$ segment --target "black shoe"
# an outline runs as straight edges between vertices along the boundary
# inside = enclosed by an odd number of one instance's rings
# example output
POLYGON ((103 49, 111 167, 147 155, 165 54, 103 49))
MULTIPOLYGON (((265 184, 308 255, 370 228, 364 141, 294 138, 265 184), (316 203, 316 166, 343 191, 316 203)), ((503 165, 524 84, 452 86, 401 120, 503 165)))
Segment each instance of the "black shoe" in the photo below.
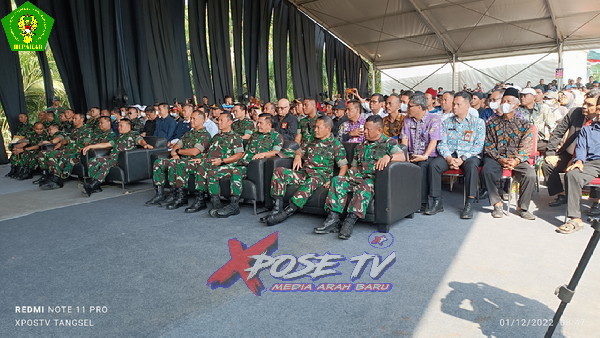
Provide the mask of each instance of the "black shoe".
POLYGON ((424 213, 426 211, 427 207, 427 203, 422 203, 420 209, 419 209, 415 212, 420 213, 424 213))
POLYGON ((162 185, 156 185, 154 186, 155 192, 155 196, 151 199, 146 202, 145 201, 145 206, 150 206, 159 204, 166 199, 166 197, 164 193, 164 186, 162 185))
POLYGON ((32 181, 32 184, 37 184, 41 186, 43 183, 44 185, 43 181, 47 181, 50 176, 49 172, 46 170, 42 170, 42 175, 37 179, 32 181))
POLYGON ((567 203, 567 197, 564 195, 557 195, 556 199, 548 204, 551 207, 557 207, 563 205, 567 203))
POLYGON ((488 192, 485 186, 483 186, 479 189, 478 194, 478 198, 481 200, 486 199, 488 196, 488 192))
POLYGON ((167 196, 166 192, 165 195, 165 199, 157 204, 161 207, 166 207, 174 202, 177 196, 176 192, 175 194, 176 188, 171 188, 169 195, 167 196))
POLYGON ((266 223, 266 220, 269 215, 274 215, 278 213, 283 211, 283 197, 274 197, 274 205, 272 210, 270 214, 266 216, 264 216, 260 218, 260 222, 265 223, 266 223))
POLYGON ((267 227, 268 226, 272 226, 281 223, 292 215, 299 209, 295 204, 291 203, 286 207, 285 207, 283 211, 278 213, 274 215, 269 215, 266 220, 267 227))
POLYGON ((102 191, 100 187, 100 182, 94 179, 91 179, 93 180, 89 183, 84 183, 83 186, 83 192, 89 197, 95 192, 102 191))
POLYGON ((222 203, 220 199, 220 195, 211 195, 211 199, 212 207, 209 211, 209 215, 213 217, 216 217, 217 210, 223 207, 222 203))
POLYGON ((216 217, 221 218, 226 218, 230 216, 236 215, 240 213, 239 204, 239 197, 237 196, 232 196, 230 199, 230 204, 222 208, 216 210, 216 217))
POLYGON ((463 219, 472 219, 473 217, 472 204, 468 202, 466 203, 465 203, 464 207, 460 215, 460 218, 463 219))
POLYGON ((19 167, 14 165, 11 165, 10 171, 4 176, 6 177, 13 178, 15 174, 19 171, 19 167))
POLYGON ((358 217, 353 213, 349 213, 346 217, 341 227, 340 232, 338 236, 338 238, 346 240, 350 238, 352 234, 353 230, 353 228, 358 219, 358 217))
POLYGON ((594 202, 591 207, 588 213, 588 216, 593 217, 600 216, 600 203, 594 202))
POLYGON ((23 167, 17 179, 20 180, 25 180, 33 178, 32 170, 31 169, 27 167, 23 167))
POLYGON ((185 209, 185 213, 195 213, 207 208, 207 206, 206 202, 202 193, 196 193, 196 197, 192 205, 189 207, 185 209))
POLYGON ((427 207, 427 208, 424 213, 426 215, 434 215, 440 212, 442 212, 444 211, 442 203, 440 199, 434 199, 431 205, 427 207))
POLYGON ((168 210, 174 210, 179 208, 183 206, 187 206, 188 202, 187 196, 187 192, 182 188, 177 188, 174 193, 176 196, 175 200, 170 204, 166 206, 167 211, 168 210))
POLYGON ((315 228, 314 229, 314 233, 319 234, 323 234, 340 232, 338 227, 340 220, 340 214, 336 212, 332 211, 330 211, 325 221, 322 226, 315 228))
POLYGON ((51 175, 53 176, 49 177, 45 184, 40 185, 41 190, 51 190, 58 189, 63 187, 63 179, 57 176, 51 175))

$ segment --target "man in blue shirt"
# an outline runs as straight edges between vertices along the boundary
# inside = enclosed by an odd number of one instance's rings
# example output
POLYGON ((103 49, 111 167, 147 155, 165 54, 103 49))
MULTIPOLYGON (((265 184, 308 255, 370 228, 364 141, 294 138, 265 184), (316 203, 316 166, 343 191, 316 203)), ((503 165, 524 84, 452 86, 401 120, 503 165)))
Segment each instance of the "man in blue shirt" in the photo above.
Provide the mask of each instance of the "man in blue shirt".
POLYGON ((567 198, 567 215, 568 219, 566 223, 555 230, 560 233, 567 234, 575 232, 583 228, 583 223, 581 219, 581 214, 580 205, 583 186, 589 183, 595 178, 600 176, 600 122, 596 121, 590 125, 582 128, 579 134, 573 160, 573 164, 567 167, 565 178, 567 198))
MULTIPOLYGON (((442 122, 441 130, 442 138, 437 146, 439 156, 433 159, 429 167, 430 193, 434 205, 441 204, 441 177, 444 172, 450 169, 463 169, 466 194, 467 198, 460 216, 463 219, 473 219, 472 204, 477 190, 478 168, 485 141, 485 124, 483 120, 469 113, 472 97, 468 92, 462 91, 454 94, 453 107, 453 115, 442 122)), ((437 213, 437 209, 430 208, 423 214, 430 215, 437 213)))
POLYGON ((154 136, 158 137, 162 137, 168 140, 172 140, 177 126, 177 123, 169 113, 169 105, 166 103, 161 103, 159 106, 159 116, 157 119, 154 136))

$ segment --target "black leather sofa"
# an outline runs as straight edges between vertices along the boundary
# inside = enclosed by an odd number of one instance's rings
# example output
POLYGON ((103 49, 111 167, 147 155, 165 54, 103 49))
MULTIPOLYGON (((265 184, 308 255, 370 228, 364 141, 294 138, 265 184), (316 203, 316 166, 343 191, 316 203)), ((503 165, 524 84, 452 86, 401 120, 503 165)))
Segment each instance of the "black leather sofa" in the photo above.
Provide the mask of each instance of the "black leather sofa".
MULTIPOLYGON (((405 162, 393 162, 385 169, 376 174, 375 191, 375 196, 369 205, 363 222, 370 222, 377 226, 379 232, 388 232, 391 225, 403 218, 412 218, 414 214, 420 207, 420 192, 421 172, 419 167, 411 163, 405 162)), ((324 206, 328 191, 323 186, 315 191, 301 211, 312 214, 327 215, 324 206)), ((271 160, 265 168, 272 173, 275 168, 281 166, 291 168, 293 159, 280 159, 271 160)), ((357 144, 351 143, 344 144, 350 164, 354 154, 354 150, 357 144)), ((284 199, 287 203, 298 187, 297 186, 288 186, 284 199)), ((269 190, 265 191, 269 195, 267 205, 271 207, 272 203, 269 190)), ((334 174, 340 170, 336 167, 334 174)))

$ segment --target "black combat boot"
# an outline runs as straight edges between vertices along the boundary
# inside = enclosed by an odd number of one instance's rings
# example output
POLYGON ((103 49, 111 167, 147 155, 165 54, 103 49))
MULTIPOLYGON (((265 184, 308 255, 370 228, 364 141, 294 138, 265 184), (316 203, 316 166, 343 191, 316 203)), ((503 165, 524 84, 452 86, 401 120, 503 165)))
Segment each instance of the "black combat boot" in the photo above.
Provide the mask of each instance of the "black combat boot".
POLYGON ((209 215, 213 217, 216 217, 217 213, 217 210, 223 207, 223 206, 220 199, 220 195, 211 195, 211 199, 212 207, 209 211, 209 215))
POLYGON ((32 180, 32 184, 37 184, 40 186, 46 183, 44 182, 48 180, 51 176, 49 172, 49 171, 44 169, 43 171, 42 169, 42 173, 41 177, 33 181, 32 180))
POLYGON ((53 175, 52 175, 44 182, 46 183, 41 184, 40 187, 43 190, 52 190, 56 189, 61 188, 63 187, 64 183, 63 179, 57 176, 53 175))
POLYGON ((240 213, 239 204, 239 196, 231 196, 230 199, 230 204, 224 207, 217 210, 216 215, 219 218, 226 218, 230 216, 239 214, 240 213))
POLYGON ((347 240, 351 237, 353 230, 353 228, 358 219, 358 217, 353 213, 349 213, 346 217, 343 223, 338 237, 341 239, 347 240))
POLYGON ((85 195, 86 193, 88 197, 90 197, 92 193, 99 192, 103 191, 102 190, 100 186, 101 184, 98 180, 94 179, 92 179, 90 183, 84 183, 83 188, 85 195))
POLYGON ((155 192, 155 196, 151 199, 146 202, 145 201, 145 206, 149 206, 156 205, 165 200, 166 197, 164 193, 164 186, 162 185, 156 185, 154 186, 155 192))
POLYGON ((33 178, 32 171, 29 167, 22 167, 22 168, 17 179, 20 180, 24 180, 33 178))
POLYGON ((170 204, 166 206, 166 209, 171 210, 173 210, 183 206, 187 206, 188 202, 187 196, 187 192, 182 188, 178 188, 174 194, 176 195, 175 200, 170 204))
POLYGON ((261 217, 260 220, 262 223, 266 223, 266 220, 269 215, 274 215, 283 211, 283 197, 274 197, 274 205, 272 210, 270 214, 266 216, 261 217))
POLYGON ((19 167, 14 165, 11 165, 11 169, 10 170, 5 176, 5 177, 14 178, 15 176, 15 174, 17 174, 19 170, 19 167))
POLYGON ((278 213, 274 215, 269 215, 266 220, 266 222, 268 226, 272 226, 281 223, 295 213, 295 212, 300 208, 293 203, 290 203, 283 211, 278 213))
POLYGON ((193 213, 198 212, 208 207, 207 206, 207 205, 202 192, 196 192, 195 195, 195 199, 192 205, 189 207, 185 209, 185 213, 193 213))
POLYGON ((336 212, 332 211, 330 211, 325 221, 321 227, 314 228, 314 232, 317 234, 323 234, 339 232, 339 228, 338 227, 340 220, 340 214, 336 212))
POLYGON ((171 188, 170 192, 168 195, 165 193, 166 198, 161 202, 158 203, 160 207, 166 207, 174 202, 177 196, 176 192, 178 188, 171 188))

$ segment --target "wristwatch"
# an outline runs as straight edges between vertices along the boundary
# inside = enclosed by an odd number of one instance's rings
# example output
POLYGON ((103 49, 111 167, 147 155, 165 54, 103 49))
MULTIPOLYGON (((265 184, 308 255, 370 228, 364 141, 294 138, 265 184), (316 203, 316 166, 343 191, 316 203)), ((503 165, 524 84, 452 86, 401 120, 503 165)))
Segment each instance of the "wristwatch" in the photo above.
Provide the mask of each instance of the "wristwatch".
POLYGON ((465 155, 463 155, 460 157, 463 162, 467 160, 469 158, 465 155))

